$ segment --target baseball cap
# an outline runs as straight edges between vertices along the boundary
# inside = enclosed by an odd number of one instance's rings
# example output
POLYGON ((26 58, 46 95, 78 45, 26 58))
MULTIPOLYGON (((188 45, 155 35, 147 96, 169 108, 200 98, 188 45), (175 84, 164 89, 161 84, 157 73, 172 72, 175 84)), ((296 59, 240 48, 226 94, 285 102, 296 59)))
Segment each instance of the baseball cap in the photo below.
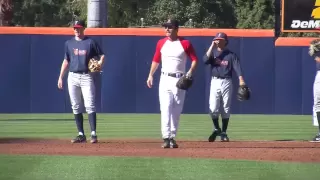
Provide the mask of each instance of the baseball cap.
POLYGON ((214 40, 219 39, 225 40, 228 41, 228 37, 225 33, 221 32, 219 32, 219 34, 218 32, 214 38, 214 40))
POLYGON ((82 20, 78 20, 74 21, 73 27, 76 28, 86 27, 85 26, 85 22, 82 20))
POLYGON ((164 27, 173 27, 178 28, 179 26, 179 21, 175 19, 169 19, 169 20, 161 25, 164 27))

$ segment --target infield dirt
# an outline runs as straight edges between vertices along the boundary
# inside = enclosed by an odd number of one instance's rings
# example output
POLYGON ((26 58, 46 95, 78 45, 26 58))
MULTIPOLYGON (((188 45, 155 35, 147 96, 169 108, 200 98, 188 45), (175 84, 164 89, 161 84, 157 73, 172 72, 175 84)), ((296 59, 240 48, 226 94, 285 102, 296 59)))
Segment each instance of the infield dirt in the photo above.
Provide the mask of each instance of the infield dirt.
POLYGON ((37 154, 46 155, 72 155, 95 156, 119 156, 154 157, 176 157, 199 158, 232 159, 263 161, 276 161, 299 162, 320 162, 320 143, 311 143, 307 141, 245 141, 223 142, 216 142, 210 143, 206 141, 177 141, 180 147, 176 149, 161 149, 161 141, 141 140, 101 140, 96 144, 85 143, 79 144, 71 144, 70 140, 54 139, 18 139, 0 138, 0 154, 16 154, 33 155, 37 154))

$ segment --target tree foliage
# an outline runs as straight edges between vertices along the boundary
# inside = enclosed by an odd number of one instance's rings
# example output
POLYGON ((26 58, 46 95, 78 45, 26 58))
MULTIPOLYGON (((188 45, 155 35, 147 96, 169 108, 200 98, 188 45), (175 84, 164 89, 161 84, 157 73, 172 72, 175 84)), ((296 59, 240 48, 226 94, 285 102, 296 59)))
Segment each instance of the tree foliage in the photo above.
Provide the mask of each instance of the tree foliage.
MULTIPOLYGON (((107 21, 108 27, 120 27, 149 26, 158 26, 170 17, 174 17, 180 20, 182 26, 186 27, 207 28, 235 28, 258 29, 274 29, 276 20, 275 2, 280 0, 107 0, 107 21), (143 25, 141 20, 143 17, 143 25)), ((0 22, 10 22, 3 25, 24 26, 32 26, 63 27, 70 26, 70 23, 76 18, 87 19, 87 8, 88 0, 0 0, 0 22)), ((281 33, 281 36, 316 36, 316 33, 281 33)))
POLYGON ((10 22, 11 24, 11 20, 13 17, 13 4, 12 0, 0 0, 0 26, 7 26, 11 25, 10 22))
POLYGON ((235 4, 236 8, 235 9, 238 23, 237 24, 237 28, 258 29, 272 29, 274 26, 275 22, 275 18, 274 13, 275 15, 275 9, 273 6, 273 0, 235 0, 235 4))

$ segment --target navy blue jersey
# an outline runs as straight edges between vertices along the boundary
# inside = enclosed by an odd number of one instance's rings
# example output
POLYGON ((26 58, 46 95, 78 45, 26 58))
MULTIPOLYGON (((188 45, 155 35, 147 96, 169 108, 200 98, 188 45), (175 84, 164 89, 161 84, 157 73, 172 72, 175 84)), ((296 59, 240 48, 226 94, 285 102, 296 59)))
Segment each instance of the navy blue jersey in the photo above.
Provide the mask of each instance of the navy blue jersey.
POLYGON ((65 54, 64 59, 66 59, 69 63, 69 71, 72 72, 88 72, 88 63, 90 59, 95 57, 99 57, 104 54, 100 47, 93 39, 86 37, 83 40, 79 41, 74 38, 71 39, 65 42, 65 54))
POLYGON ((235 53, 227 49, 223 50, 225 51, 219 52, 217 50, 213 50, 213 54, 209 57, 205 54, 203 58, 204 63, 208 65, 211 65, 211 75, 215 77, 226 78, 232 78, 232 70, 233 72, 234 70, 237 75, 238 76, 242 76, 242 70, 241 68, 239 59, 235 53))

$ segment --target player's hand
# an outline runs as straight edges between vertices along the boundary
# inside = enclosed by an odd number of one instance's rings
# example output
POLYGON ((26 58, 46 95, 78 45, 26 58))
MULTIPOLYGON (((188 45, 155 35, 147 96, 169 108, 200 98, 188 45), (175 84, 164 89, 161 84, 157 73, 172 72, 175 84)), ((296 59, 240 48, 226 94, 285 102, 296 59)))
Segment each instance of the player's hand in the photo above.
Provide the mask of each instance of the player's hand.
POLYGON ((211 46, 213 47, 217 47, 218 43, 216 40, 213 40, 211 46))
POLYGON ((192 76, 192 71, 188 71, 186 74, 186 78, 187 77, 191 78, 192 76))
POLYGON ((59 89, 63 89, 63 81, 60 77, 58 80, 58 87, 59 89))
POLYGON ((99 60, 98 63, 102 68, 103 64, 101 60, 99 60))
POLYGON ((239 85, 242 86, 246 85, 245 84, 245 82, 243 81, 239 81, 239 85))
POLYGON ((152 87, 153 83, 153 76, 149 76, 147 80, 147 85, 150 89, 152 87))

